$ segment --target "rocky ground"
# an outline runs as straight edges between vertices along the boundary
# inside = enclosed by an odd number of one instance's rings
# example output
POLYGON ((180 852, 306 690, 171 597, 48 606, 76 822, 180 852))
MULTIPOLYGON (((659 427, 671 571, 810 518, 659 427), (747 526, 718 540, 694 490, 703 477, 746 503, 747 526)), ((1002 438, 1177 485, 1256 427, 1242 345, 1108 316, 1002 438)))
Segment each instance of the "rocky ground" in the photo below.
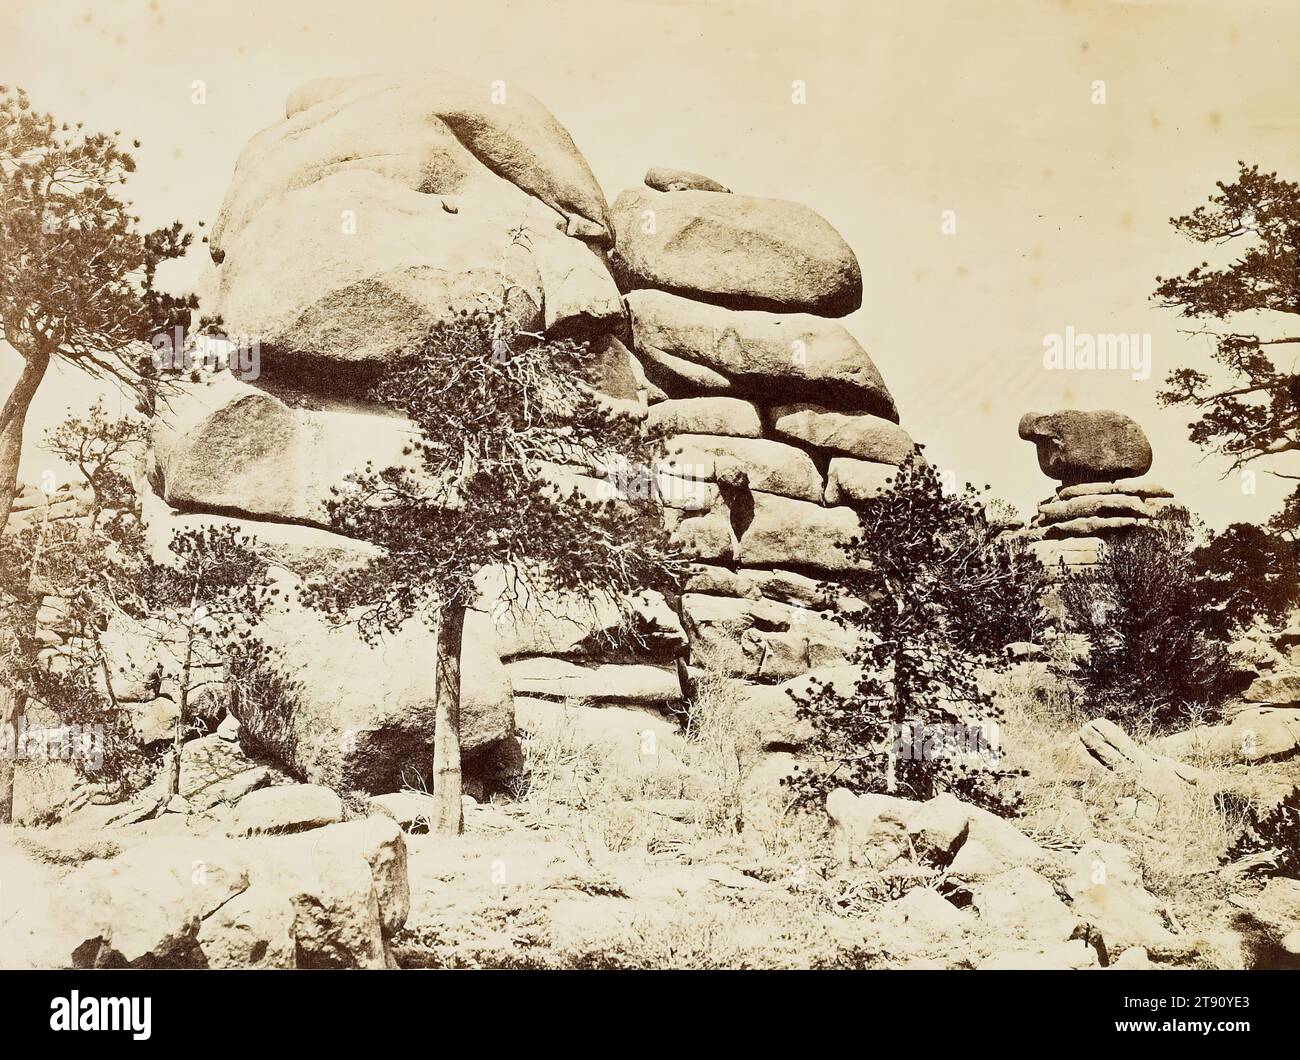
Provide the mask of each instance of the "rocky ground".
POLYGON ((4 880, 0 956, 3 966, 419 967, 939 967, 943 968, 1276 967, 1300 965, 1300 880, 1255 878, 1220 864, 1247 804, 1272 802, 1300 782, 1299 733, 1288 712, 1231 722, 1255 726, 1271 753, 1246 762, 1224 749, 1219 726, 1140 743, 1105 721, 1083 722, 1072 694, 1038 663, 1024 663, 998 679, 998 696, 1010 715, 1003 740, 1011 765, 1028 768, 1025 816, 1009 821, 943 796, 924 803, 838 792, 808 813, 789 808, 781 790, 749 766, 743 716, 720 683, 681 730, 633 742, 616 721, 596 728, 574 704, 521 712, 527 769, 516 791, 481 804, 467 798, 465 834, 453 840, 426 834, 427 796, 414 790, 345 799, 246 758, 233 726, 187 745, 181 798, 164 801, 154 792, 108 805, 85 789, 39 824, 13 828, 0 841, 4 880))

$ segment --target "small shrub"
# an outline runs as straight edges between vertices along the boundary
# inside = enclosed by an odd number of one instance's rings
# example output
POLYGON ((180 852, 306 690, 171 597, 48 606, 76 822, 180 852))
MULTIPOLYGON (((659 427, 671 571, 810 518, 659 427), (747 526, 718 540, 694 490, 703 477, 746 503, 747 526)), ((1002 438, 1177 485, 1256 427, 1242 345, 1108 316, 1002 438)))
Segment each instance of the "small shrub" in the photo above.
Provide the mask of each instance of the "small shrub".
POLYGON ((1071 574, 1061 584, 1060 595, 1069 627, 1087 636, 1091 650, 1075 664, 1074 677, 1092 698, 1091 713, 1139 730, 1161 731, 1185 726, 1193 716, 1210 717, 1228 696, 1239 689, 1240 679, 1232 652, 1213 634, 1217 619, 1204 607, 1197 581, 1192 549, 1195 532, 1187 514, 1175 509, 1157 521, 1156 526, 1107 546, 1100 563, 1088 571, 1071 574))

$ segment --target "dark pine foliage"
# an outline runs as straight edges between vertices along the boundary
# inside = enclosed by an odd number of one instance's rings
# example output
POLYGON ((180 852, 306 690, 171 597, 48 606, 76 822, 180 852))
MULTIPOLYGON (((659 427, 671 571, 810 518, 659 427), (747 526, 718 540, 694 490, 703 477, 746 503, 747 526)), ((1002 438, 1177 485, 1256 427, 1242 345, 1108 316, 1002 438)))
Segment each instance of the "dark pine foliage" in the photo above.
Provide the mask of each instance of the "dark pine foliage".
POLYGON ((1300 787, 1295 787, 1280 803, 1264 813, 1252 808, 1242 834, 1224 856, 1229 864, 1256 855, 1267 855, 1260 863, 1269 874, 1300 878, 1300 787))
MULTIPOLYGON (((1170 223, 1190 240, 1211 247, 1238 248, 1238 257, 1220 268, 1205 261, 1179 277, 1160 278, 1153 298, 1188 318, 1222 323, 1253 312, 1265 323, 1300 313, 1300 185, 1241 162, 1232 182, 1219 182, 1208 203, 1170 223)), ((1270 472, 1293 480, 1300 476, 1281 468, 1275 458, 1300 451, 1300 371, 1297 367, 1297 336, 1284 327, 1265 334, 1253 330, 1235 331, 1216 323, 1199 331, 1215 344, 1208 371, 1187 366, 1170 373, 1160 402, 1196 410, 1197 418, 1188 425, 1192 441, 1228 458, 1236 470, 1262 459, 1270 472)), ((1300 490, 1298 486, 1273 521, 1274 529, 1294 534, 1300 527, 1300 490)))
POLYGON ((1192 552, 1193 529, 1186 512, 1171 508, 1158 519, 1155 526, 1107 546, 1100 562, 1089 570, 1070 574, 1059 587, 1068 627, 1088 637, 1089 654, 1076 665, 1073 676, 1091 696, 1092 713, 1141 730, 1167 730, 1187 725, 1194 717, 1212 715, 1227 697, 1240 689, 1240 672, 1226 644, 1217 637, 1223 615, 1206 604, 1192 552))
POLYGON ((1012 773, 999 765, 996 731, 1002 713, 979 678, 1006 658, 1002 649, 1011 641, 1030 640, 1036 631, 1045 571, 1020 545, 998 539, 989 525, 979 491, 969 486, 959 494, 946 494, 937 471, 913 457, 881 496, 855 505, 862 531, 845 549, 856 565, 837 579, 837 587, 861 601, 861 606, 845 612, 841 620, 861 635, 861 645, 849 660, 862 670, 848 695, 823 682, 799 702, 799 715, 811 721, 815 735, 811 750, 821 765, 798 773, 791 784, 800 801, 821 802, 829 791, 842 786, 856 792, 888 792, 923 800, 944 790, 1008 815, 1018 808, 1012 773))

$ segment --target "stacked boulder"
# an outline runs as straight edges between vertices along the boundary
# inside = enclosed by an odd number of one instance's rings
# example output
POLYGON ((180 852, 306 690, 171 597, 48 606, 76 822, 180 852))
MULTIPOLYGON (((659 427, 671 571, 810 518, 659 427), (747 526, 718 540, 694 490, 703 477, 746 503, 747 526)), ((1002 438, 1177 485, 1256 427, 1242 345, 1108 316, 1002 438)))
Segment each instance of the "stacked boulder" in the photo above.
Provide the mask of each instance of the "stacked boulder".
POLYGON ((827 596, 818 583, 851 563, 842 545, 856 533, 857 518, 844 502, 876 494, 915 449, 878 369, 837 318, 861 307, 862 283, 858 260, 840 235, 821 216, 798 204, 733 193, 701 175, 654 167, 642 187, 622 192, 610 209, 616 238, 611 261, 627 306, 631 350, 646 384, 648 429, 663 440, 665 453, 656 484, 675 540, 697 564, 680 603, 694 668, 746 682, 774 685, 844 661, 853 642, 829 612, 843 604, 827 596))
MULTIPOLYGON (((295 603, 299 580, 365 560, 371 548, 330 532, 327 503, 367 463, 377 470, 407 461, 414 426, 364 397, 383 366, 441 323, 499 300, 528 328, 555 336, 594 338, 621 327, 623 302, 602 257, 613 238, 603 194, 566 131, 539 102, 511 85, 494 98, 491 87, 432 73, 321 80, 291 94, 283 121, 256 135, 243 152, 211 238, 212 269, 201 291, 201 315, 220 324, 226 344, 215 371, 196 372, 155 416, 144 504, 151 535, 160 554, 174 530, 233 521, 258 541, 277 569, 283 603, 258 632, 280 655, 293 691, 291 701, 242 718, 241 740, 306 778, 340 789, 382 792, 428 781, 433 732, 435 633, 416 620, 378 645, 365 644, 352 627, 333 628, 295 603)), ((463 659, 462 743, 470 792, 517 760, 514 702, 501 648, 524 660, 553 652, 555 638, 580 652, 608 615, 584 616, 582 629, 556 631, 542 624, 499 630, 485 612, 467 618, 463 659)), ((551 672, 517 676, 556 682, 551 672)), ((608 684, 608 673, 595 672, 590 682, 608 684)))
MULTIPOLYGON (((844 662, 850 643, 817 580, 849 565, 842 545, 858 525, 846 502, 876 493, 914 449, 879 371, 838 319, 862 303, 861 273, 851 249, 820 216, 797 204, 734 194, 701 175, 659 168, 609 208, 584 159, 554 117, 526 93, 426 75, 320 80, 290 95, 284 121, 256 135, 243 153, 211 239, 213 270, 202 293, 202 315, 219 321, 233 350, 229 370, 197 375, 156 417, 145 492, 146 519, 160 551, 176 528, 234 520, 263 545, 292 592, 295 582, 371 555, 367 545, 331 533, 327 502, 366 463, 379 469, 408 460, 413 425, 364 398, 381 368, 439 322, 498 300, 532 331, 589 342, 599 356, 593 385, 666 442, 652 484, 675 540, 699 565, 681 600, 651 594, 607 607, 584 599, 507 600, 501 571, 484 571, 481 608, 466 626, 462 746, 471 788, 516 759, 515 724, 575 703, 627 718, 631 734, 654 731, 683 698, 693 668, 767 686, 844 662)), ((432 739, 434 634, 417 623, 375 647, 288 603, 266 621, 261 635, 281 652, 296 686, 293 704, 242 718, 241 739, 307 779, 342 789, 390 792, 427 773, 432 739)), ((598 469, 556 469, 596 497, 642 490, 598 469)))
POLYGON ((1040 468, 1059 483, 1055 494, 1041 502, 1029 525, 1013 531, 1009 536, 1027 541, 1031 551, 1053 572, 1085 568, 1098 562, 1105 542, 1151 526, 1160 513, 1174 504, 1170 490, 1142 479, 1152 464, 1152 452, 1142 427, 1129 417, 1119 412, 1064 410, 1049 414, 1025 413, 1019 424, 1019 436, 1036 444, 1040 468))

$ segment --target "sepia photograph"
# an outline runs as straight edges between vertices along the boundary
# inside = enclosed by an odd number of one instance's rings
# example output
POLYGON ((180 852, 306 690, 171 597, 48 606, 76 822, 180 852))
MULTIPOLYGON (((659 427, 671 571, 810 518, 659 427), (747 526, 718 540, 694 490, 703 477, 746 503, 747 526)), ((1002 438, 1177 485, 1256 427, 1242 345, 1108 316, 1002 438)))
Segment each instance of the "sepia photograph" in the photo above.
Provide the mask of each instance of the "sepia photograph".
POLYGON ((741 991, 916 991, 984 1013, 1011 989, 1059 1032, 1069 991, 1087 1016, 1078 1040, 1259 1033, 1294 982, 1253 972, 1300 970, 1300 7, 1282 0, 226 0, 0 0, 0 977, 35 993, 10 1011, 39 1030, 169 1041, 197 991, 263 1019, 297 982, 301 1005, 432 996, 428 973, 492 970, 560 995, 645 972, 746 973, 741 991), (279 971, 375 971, 375 976, 230 976, 279 971))

